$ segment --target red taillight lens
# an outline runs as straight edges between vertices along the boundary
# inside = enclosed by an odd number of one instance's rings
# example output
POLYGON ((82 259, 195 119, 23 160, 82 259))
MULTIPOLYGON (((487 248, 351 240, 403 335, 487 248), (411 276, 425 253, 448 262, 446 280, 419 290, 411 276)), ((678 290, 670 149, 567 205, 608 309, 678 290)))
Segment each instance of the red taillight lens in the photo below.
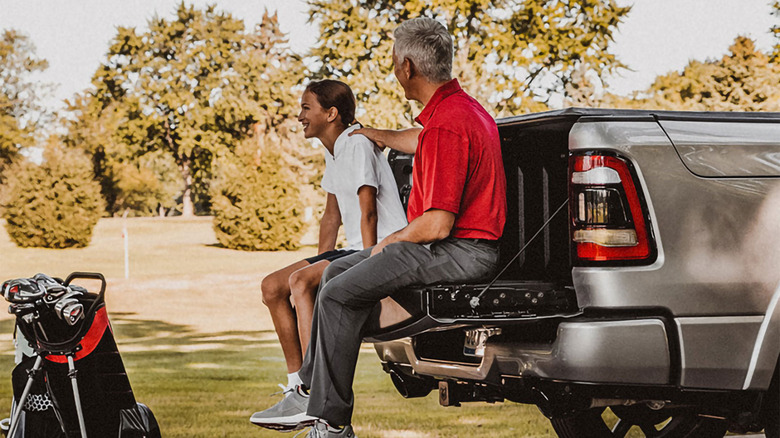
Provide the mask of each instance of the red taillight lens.
POLYGON ((575 249, 574 253, 580 261, 638 261, 650 259, 654 254, 642 205, 628 162, 618 157, 603 155, 580 155, 571 157, 570 168, 570 209, 572 225, 572 241, 575 249))

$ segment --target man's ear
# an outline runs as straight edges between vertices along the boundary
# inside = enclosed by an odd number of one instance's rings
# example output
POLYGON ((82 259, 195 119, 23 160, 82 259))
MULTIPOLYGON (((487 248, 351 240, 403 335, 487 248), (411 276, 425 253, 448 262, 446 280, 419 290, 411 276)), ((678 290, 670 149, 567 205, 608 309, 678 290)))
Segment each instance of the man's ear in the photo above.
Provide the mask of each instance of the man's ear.
POLYGON ((411 59, 407 58, 404 58, 404 60, 402 64, 402 70, 407 77, 407 79, 410 79, 416 75, 416 69, 411 59))

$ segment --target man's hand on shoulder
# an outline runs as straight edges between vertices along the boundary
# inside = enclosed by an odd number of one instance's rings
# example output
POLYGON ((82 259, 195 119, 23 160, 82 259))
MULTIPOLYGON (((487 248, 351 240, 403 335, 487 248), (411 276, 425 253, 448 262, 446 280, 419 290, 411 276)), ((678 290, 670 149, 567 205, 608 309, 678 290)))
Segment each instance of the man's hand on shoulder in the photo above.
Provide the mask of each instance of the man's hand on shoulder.
POLYGON ((363 135, 376 144, 380 149, 384 150, 387 146, 385 142, 387 136, 383 136, 383 130, 367 127, 361 127, 348 133, 349 136, 351 136, 359 134, 363 135))
POLYGON ((362 127, 348 133, 349 136, 361 134, 378 145, 382 149, 388 147, 403 153, 414 154, 417 146, 417 140, 422 128, 412 128, 401 130, 391 130, 366 127, 362 127))

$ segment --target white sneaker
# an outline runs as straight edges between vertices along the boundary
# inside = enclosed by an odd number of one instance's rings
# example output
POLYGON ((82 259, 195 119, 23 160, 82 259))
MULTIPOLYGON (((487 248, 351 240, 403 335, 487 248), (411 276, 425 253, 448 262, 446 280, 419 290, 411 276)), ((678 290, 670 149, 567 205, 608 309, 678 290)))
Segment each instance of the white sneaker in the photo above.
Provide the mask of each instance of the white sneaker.
POLYGON ((305 394, 300 386, 296 386, 293 390, 286 394, 284 398, 277 404, 263 411, 254 413, 250 418, 250 422, 261 427, 281 431, 287 431, 298 430, 314 424, 318 420, 317 418, 306 414, 309 398, 308 394, 305 394))
POLYGON ((328 424, 321 419, 314 424, 309 432, 306 436, 308 438, 357 438, 351 425, 347 425, 339 431, 334 431, 334 429, 328 426, 328 424))

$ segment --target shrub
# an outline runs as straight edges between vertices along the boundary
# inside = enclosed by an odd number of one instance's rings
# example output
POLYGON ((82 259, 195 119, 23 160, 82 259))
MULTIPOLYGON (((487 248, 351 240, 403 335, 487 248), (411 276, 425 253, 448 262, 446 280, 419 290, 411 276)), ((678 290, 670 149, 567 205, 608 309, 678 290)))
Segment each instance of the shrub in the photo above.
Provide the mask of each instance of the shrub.
POLYGON ((278 152, 268 151, 261 156, 239 150, 235 156, 222 159, 218 167, 216 178, 211 186, 213 225, 218 241, 227 248, 245 250, 289 250, 297 248, 304 231, 303 208, 296 177, 287 167, 278 152))
POLYGON ((44 161, 40 165, 26 161, 19 162, 11 166, 5 174, 7 179, 2 198, 5 208, 2 216, 6 219, 6 229, 11 239, 20 247, 66 248, 87 246, 91 239, 93 230, 103 210, 103 201, 100 194, 100 185, 95 181, 90 160, 80 151, 63 149, 60 145, 49 145, 44 154, 44 161))

